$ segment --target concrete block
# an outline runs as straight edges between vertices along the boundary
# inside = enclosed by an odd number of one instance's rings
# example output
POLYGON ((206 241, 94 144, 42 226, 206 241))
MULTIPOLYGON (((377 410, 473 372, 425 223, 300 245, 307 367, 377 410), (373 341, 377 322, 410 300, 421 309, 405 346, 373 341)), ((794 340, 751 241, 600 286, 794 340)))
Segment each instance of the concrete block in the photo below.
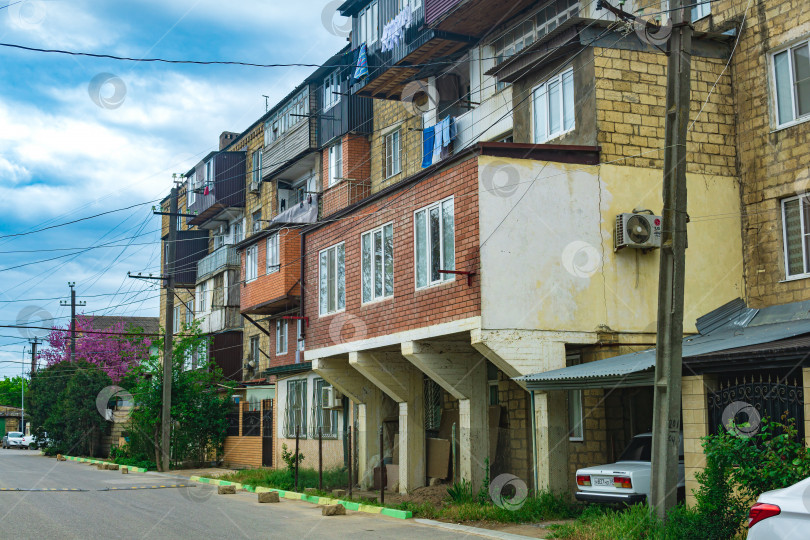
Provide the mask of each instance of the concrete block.
POLYGON ((335 498, 341 498, 345 497, 347 493, 346 490, 340 489, 335 489, 333 490, 332 491, 332 496, 335 498))
POLYGON ((235 494, 236 490, 235 486, 231 485, 221 485, 219 486, 218 487, 218 494, 223 495, 231 494, 235 494))
POLYGON ((105 470, 119 470, 119 465, 117 464, 105 464, 104 466, 105 470))
POLYGON ((278 492, 273 491, 271 492, 262 492, 257 494, 259 503, 277 503, 280 501, 278 492))
POLYGON ((327 516, 346 515, 346 511, 345 507, 341 504, 337 504, 335 505, 325 505, 322 509, 322 515, 327 516))
POLYGON ((105 464, 99 463, 100 464, 95 464, 98 470, 105 470, 105 464))
POLYGON ((304 491, 305 494, 310 495, 314 495, 318 494, 315 492, 317 492, 316 488, 305 488, 304 491))
POLYGON ((123 467, 120 469, 122 474, 128 474, 128 468, 124 467, 123 467))

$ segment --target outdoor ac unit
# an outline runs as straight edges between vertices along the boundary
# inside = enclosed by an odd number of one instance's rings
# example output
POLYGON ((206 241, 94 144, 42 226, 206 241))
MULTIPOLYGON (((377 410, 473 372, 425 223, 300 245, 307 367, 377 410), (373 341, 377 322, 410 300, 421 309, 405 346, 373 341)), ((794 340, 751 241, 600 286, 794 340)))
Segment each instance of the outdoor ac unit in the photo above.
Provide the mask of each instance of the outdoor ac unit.
POLYGON ((321 390, 321 400, 322 408, 327 409, 331 409, 340 408, 342 404, 339 397, 338 398, 338 394, 333 387, 322 387, 321 390))
POLYGON ((625 247, 644 249, 649 249, 660 247, 661 243, 661 231, 662 220, 660 216, 645 214, 627 213, 623 213, 616 216, 616 222, 614 240, 614 250, 618 250, 625 247))

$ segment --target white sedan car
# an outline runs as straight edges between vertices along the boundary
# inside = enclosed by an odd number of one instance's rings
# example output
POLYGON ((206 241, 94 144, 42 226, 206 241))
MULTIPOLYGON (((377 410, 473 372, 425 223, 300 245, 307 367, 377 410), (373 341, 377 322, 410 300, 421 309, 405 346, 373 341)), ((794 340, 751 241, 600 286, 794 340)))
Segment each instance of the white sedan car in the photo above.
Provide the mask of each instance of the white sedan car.
MULTIPOLYGON (((617 462, 577 470, 576 479, 578 490, 575 494, 576 499, 582 502, 635 504, 646 501, 650 494, 652 439, 652 433, 644 433, 635 436, 620 457, 617 462)), ((680 456, 678 471, 678 500, 682 500, 685 493, 685 481, 683 459, 683 442, 681 437, 680 456)))
POLYGON ((747 538, 751 540, 767 539, 772 540, 806 538, 810 527, 810 477, 789 487, 766 492, 759 496, 756 503, 749 511, 749 530, 747 538))
POLYGON ((28 445, 22 432, 9 432, 3 437, 2 442, 2 448, 20 448, 27 447, 28 445))

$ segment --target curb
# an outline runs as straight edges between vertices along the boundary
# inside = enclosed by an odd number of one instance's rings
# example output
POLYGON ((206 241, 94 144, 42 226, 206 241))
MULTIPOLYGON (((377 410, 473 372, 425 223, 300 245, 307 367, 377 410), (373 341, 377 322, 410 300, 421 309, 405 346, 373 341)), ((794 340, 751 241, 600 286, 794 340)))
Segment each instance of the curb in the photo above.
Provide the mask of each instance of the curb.
POLYGON ((239 483, 197 476, 190 476, 189 481, 215 485, 233 485, 237 489, 243 489, 247 491, 255 493, 270 492, 277 492, 280 497, 295 500, 299 500, 320 505, 326 505, 341 504, 348 510, 363 512, 373 514, 379 514, 399 519, 408 519, 412 518, 412 512, 364 504, 357 502, 303 494, 301 493, 265 487, 257 487, 239 483))
MULTIPOLYGON (((116 463, 107 461, 71 456, 64 455, 63 457, 67 460, 79 462, 82 462, 98 464, 116 464, 116 463)), ((122 465, 118 464, 120 469, 126 469, 132 472, 147 472, 147 468, 133 467, 135 466, 122 465)))

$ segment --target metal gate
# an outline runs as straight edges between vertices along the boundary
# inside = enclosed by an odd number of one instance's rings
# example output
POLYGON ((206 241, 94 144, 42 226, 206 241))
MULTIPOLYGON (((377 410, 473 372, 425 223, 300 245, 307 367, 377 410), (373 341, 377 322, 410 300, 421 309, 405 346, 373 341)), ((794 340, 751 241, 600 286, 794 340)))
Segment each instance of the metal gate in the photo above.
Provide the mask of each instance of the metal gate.
POLYGON ((273 467, 273 399, 267 399, 262 401, 262 465, 268 467, 273 467))
POLYGON ((761 375, 758 381, 753 379, 749 382, 743 379, 742 383, 728 381, 715 392, 709 392, 707 398, 709 426, 709 433, 715 434, 733 420, 735 424, 747 424, 741 431, 751 430, 751 434, 756 433, 760 418, 767 417, 775 421, 783 422, 794 418, 799 440, 804 440, 804 410, 803 387, 798 380, 789 381, 785 379, 774 381, 769 378, 765 381, 761 375))

